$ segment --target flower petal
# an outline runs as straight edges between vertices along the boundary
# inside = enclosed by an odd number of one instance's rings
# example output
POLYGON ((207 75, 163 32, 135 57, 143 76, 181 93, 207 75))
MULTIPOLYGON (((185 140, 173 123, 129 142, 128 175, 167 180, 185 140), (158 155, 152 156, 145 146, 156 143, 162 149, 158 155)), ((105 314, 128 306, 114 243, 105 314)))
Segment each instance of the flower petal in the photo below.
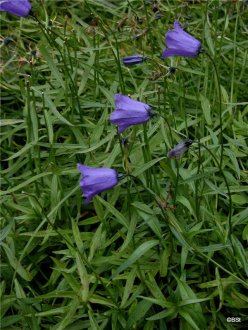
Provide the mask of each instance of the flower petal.
POLYGON ((142 111, 146 110, 150 110, 150 106, 149 106, 146 104, 139 101, 134 100, 129 97, 125 95, 119 94, 115 94, 115 105, 117 109, 129 110, 132 109, 136 111, 140 110, 142 111))
POLYGON ((110 189, 115 186, 118 182, 118 175, 116 171, 112 169, 108 168, 94 168, 81 164, 77 164, 78 169, 82 175, 82 177, 80 181, 80 188, 82 189, 83 193, 86 198, 86 204, 89 203, 94 196, 106 190, 110 189))
POLYGON ((194 57, 198 55, 201 49, 201 42, 183 30, 180 25, 178 21, 174 21, 174 29, 168 32, 165 37, 165 42, 167 46, 167 49, 163 52, 161 57, 163 58, 171 56, 175 56, 194 57))
POLYGON ((115 94, 115 100, 116 110, 111 113, 110 118, 110 122, 118 126, 118 133, 122 133, 127 127, 139 124, 148 121, 151 117, 150 106, 144 103, 137 101, 133 100, 127 96, 119 94, 115 94))
POLYGON ((29 1, 27 0, 4 0, 0 2, 0 11, 5 11, 17 16, 27 16, 29 13, 32 7, 29 1))

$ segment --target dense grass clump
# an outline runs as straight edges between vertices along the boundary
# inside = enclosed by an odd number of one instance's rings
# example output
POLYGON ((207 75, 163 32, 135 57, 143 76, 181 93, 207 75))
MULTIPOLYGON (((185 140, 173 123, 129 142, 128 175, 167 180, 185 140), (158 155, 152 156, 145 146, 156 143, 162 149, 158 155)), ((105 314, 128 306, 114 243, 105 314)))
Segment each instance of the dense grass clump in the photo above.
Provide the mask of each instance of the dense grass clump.
MULTIPOLYGON (((59 330, 104 329, 196 329, 245 329, 248 325, 248 280, 248 230, 247 163, 248 111, 247 88, 248 74, 247 33, 248 11, 246 1, 212 1, 100 0, 48 1, 31 0, 32 10, 26 18, 1 12, 1 193, 1 329, 55 329, 59 330), (200 54, 197 42, 191 56, 160 57, 166 48, 164 41, 165 34, 172 29, 175 20, 180 22, 182 29, 201 42, 200 54), (119 134, 110 114, 120 106, 114 103, 116 93, 147 105, 149 116, 142 112, 119 134), (77 168, 78 163, 94 168, 110 168, 116 171, 99 171, 86 204, 79 185, 80 173, 77 168), (118 174, 106 183, 108 173, 112 175, 118 174)), ((80 180, 86 194, 88 182, 80 180)), ((137 111, 135 106, 127 111, 137 111)))

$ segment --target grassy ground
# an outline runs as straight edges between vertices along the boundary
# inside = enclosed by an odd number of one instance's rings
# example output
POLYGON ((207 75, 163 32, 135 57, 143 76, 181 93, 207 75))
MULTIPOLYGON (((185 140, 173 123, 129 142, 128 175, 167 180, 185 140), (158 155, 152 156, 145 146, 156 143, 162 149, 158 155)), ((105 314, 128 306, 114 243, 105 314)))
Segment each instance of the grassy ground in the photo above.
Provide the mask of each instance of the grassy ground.
POLYGON ((244 1, 162 1, 110 0, 39 1, 32 1, 34 17, 20 18, 5 13, 1 13, 1 87, 2 91, 1 148, 2 167, 1 192, 1 329, 65 329, 70 330, 93 329, 245 329, 248 325, 247 277, 248 273, 247 144, 248 128, 247 71, 247 33, 248 10, 244 1), (128 142, 123 144, 108 116, 114 109, 114 93, 121 93, 150 104, 159 114, 147 123, 127 129, 123 134, 128 142), (86 207, 79 185, 80 175, 76 167, 77 162, 94 167, 112 167, 120 173, 129 174, 114 188, 96 197, 86 207), (172 29, 175 17, 187 27, 187 31, 202 41, 202 45, 214 62, 205 53, 193 58, 175 57, 161 60, 165 32, 172 29), (171 148, 186 137, 195 141, 179 161, 165 157, 171 148), (144 54, 150 58, 147 62, 132 67, 124 67, 120 58, 135 54, 144 54), (174 74, 170 69, 171 65, 177 69, 174 74))

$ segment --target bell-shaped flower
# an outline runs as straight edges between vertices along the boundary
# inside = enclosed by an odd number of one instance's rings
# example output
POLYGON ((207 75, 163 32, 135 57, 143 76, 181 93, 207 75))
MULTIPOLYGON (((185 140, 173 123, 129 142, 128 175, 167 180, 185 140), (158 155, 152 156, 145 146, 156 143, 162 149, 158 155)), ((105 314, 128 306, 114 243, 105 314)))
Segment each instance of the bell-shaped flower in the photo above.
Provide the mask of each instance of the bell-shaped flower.
POLYGON ((115 102, 116 110, 111 113, 110 118, 111 123, 118 126, 118 134, 122 133, 127 127, 134 125, 140 124, 148 121, 151 117, 151 107, 144 103, 134 100, 127 96, 119 94, 115 94, 115 102))
POLYGON ((144 62, 147 58, 145 56, 141 55, 131 55, 133 56, 124 57, 122 60, 123 64, 127 66, 133 65, 144 62))
POLYGON ((178 159, 183 153, 183 152, 187 151, 193 142, 192 140, 188 139, 186 139, 178 144, 171 150, 167 153, 167 157, 170 158, 174 158, 178 159))
POLYGON ((28 0, 0 0, 0 11, 5 11, 17 16, 26 16, 28 15, 30 11, 32 6, 28 0))
POLYGON ((80 186, 82 190, 83 194, 86 198, 86 204, 87 204, 91 201, 94 196, 117 185, 118 181, 118 176, 117 172, 113 169, 107 168, 94 168, 81 164, 77 164, 78 169, 82 175, 82 177, 80 181, 80 186))
POLYGON ((164 51, 161 57, 164 58, 171 56, 173 56, 194 57, 198 55, 201 50, 201 42, 183 30, 177 20, 175 20, 174 25, 174 29, 168 32, 165 37, 165 44, 167 45, 167 49, 165 50, 164 51))

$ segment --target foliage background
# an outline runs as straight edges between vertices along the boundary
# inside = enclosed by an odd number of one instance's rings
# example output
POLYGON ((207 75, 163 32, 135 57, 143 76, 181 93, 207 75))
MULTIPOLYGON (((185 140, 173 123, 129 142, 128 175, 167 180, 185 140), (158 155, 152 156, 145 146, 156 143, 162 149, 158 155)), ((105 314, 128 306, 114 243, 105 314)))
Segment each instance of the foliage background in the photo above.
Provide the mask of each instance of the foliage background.
POLYGON ((247 92, 247 25, 248 17, 246 1, 142 1, 130 0, 110 1, 106 0, 32 1, 34 17, 20 18, 1 12, 1 98, 2 108, 1 131, 1 294, 1 329, 244 329, 248 323, 247 277, 248 273, 247 252, 248 227, 247 190, 247 115, 248 111, 247 92), (123 144, 116 133, 116 128, 109 123, 109 116, 114 107, 114 95, 118 92, 129 95, 151 105, 160 114, 144 125, 139 125, 124 131, 129 143, 123 144), (79 174, 75 166, 78 162, 95 167, 113 167, 120 173, 131 173, 133 177, 127 177, 115 188, 94 198, 92 203, 85 207, 78 184, 79 174), (161 60, 165 32, 171 29, 176 17, 190 33, 202 41, 203 47, 213 59, 218 72, 220 87, 212 62, 204 53, 193 59, 177 57, 161 60), (169 160, 166 156, 169 149, 187 136, 195 142, 181 160, 169 160), (132 54, 146 54, 150 59, 143 64, 128 68, 122 65, 121 58, 132 54), (221 132, 219 95, 221 98, 221 115, 223 126, 223 157, 221 158, 221 132), (227 323, 227 317, 239 317, 241 322, 227 323), (170 66, 176 67, 176 73, 171 73, 170 66))

